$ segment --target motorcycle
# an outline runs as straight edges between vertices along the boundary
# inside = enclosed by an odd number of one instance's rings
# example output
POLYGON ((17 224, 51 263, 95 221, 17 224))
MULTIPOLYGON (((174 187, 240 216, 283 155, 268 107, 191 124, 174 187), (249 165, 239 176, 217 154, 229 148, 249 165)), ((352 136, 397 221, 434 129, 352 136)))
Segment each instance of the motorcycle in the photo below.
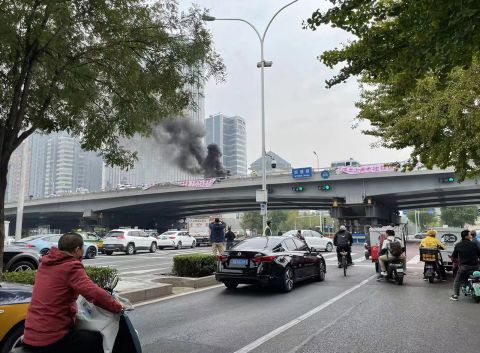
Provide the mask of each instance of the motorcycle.
POLYGON ((480 303, 480 271, 474 271, 472 275, 469 276, 468 280, 462 287, 462 291, 465 296, 471 296, 474 300, 476 303, 480 303))
MULTIPOLYGON (((123 312, 119 314, 115 314, 102 309, 90 303, 80 296, 77 301, 78 310, 76 324, 77 328, 101 332, 103 339, 103 348, 105 353, 142 353, 138 333, 133 326, 127 314, 128 311, 134 310, 133 305, 126 299, 118 296, 114 290, 118 283, 118 277, 115 277, 110 286, 104 289, 112 296, 123 304, 125 308, 123 312)), ((11 353, 32 353, 32 351, 26 347, 20 346, 12 350, 11 353)))
POLYGON ((404 275, 405 275, 403 267, 403 261, 399 258, 393 258, 386 263, 387 275, 383 277, 386 280, 397 283, 398 285, 402 285, 404 280, 404 275))
POLYGON ((440 272, 445 276, 445 273, 441 271, 443 264, 442 258, 438 248, 420 248, 420 261, 425 262, 424 275, 425 278, 428 279, 429 283, 434 283, 435 277, 441 280, 440 272))

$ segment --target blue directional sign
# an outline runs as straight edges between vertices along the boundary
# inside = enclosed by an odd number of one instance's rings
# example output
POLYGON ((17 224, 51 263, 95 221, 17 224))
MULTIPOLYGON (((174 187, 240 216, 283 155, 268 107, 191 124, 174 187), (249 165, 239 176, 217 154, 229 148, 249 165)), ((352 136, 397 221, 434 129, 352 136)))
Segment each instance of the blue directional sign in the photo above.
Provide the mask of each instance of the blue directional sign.
POLYGON ((330 172, 327 170, 323 170, 321 173, 321 177, 324 179, 328 179, 330 176, 330 172))
POLYGON ((313 173, 313 171, 312 167, 306 167, 304 168, 293 168, 292 171, 292 176, 294 179, 301 178, 305 178, 312 177, 313 173))

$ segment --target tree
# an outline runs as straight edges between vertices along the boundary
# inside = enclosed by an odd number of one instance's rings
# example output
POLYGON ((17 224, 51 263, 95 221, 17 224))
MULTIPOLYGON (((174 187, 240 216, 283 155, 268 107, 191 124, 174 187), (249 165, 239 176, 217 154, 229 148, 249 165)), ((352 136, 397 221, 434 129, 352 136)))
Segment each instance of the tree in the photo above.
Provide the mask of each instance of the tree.
POLYGON ((189 86, 204 81, 210 74, 222 79, 224 67, 217 54, 212 50, 210 34, 203 27, 199 9, 180 14, 175 0, 165 0, 152 3, 139 0, 96 1, 82 0, 0 0, 0 223, 0 267, 2 263, 4 240, 4 198, 7 180, 7 168, 12 153, 32 132, 41 131, 48 133, 62 130, 81 138, 83 149, 99 151, 109 165, 132 166, 136 156, 118 145, 119 137, 130 137, 137 133, 148 135, 152 125, 168 117, 180 115, 194 101, 189 86))
POLYGON ((420 230, 424 229, 438 225, 437 218, 435 214, 432 210, 426 209, 421 209, 417 210, 411 210, 407 214, 407 216, 410 222, 415 223, 420 229, 420 230), (419 211, 417 215, 418 217, 418 223, 417 225, 417 220, 415 218, 415 211, 419 211))
POLYGON ((314 30, 322 25, 331 25, 351 33, 355 38, 342 47, 327 51, 320 56, 320 60, 331 68, 345 62, 338 75, 327 81, 327 86, 331 87, 357 75, 362 79, 362 99, 357 105, 360 109, 357 118, 371 123, 371 129, 363 132, 380 138, 380 144, 386 147, 399 149, 412 146, 410 169, 420 161, 430 168, 436 165, 442 167, 453 166, 461 179, 480 173, 480 131, 478 127, 479 102, 478 97, 480 37, 480 2, 473 0, 452 1, 448 0, 404 0, 400 1, 386 0, 379 1, 329 0, 334 5, 324 13, 317 11, 306 21, 305 26, 314 30), (447 97, 447 102, 441 102, 447 97))
POLYGON ((245 212, 241 221, 241 227, 245 230, 262 230, 262 224, 263 220, 261 215, 259 211, 248 211, 250 212, 245 212))
POLYGON ((478 206, 461 206, 459 207, 441 207, 441 219, 444 225, 448 225, 454 227, 462 227, 466 224, 474 224, 478 216, 478 206))

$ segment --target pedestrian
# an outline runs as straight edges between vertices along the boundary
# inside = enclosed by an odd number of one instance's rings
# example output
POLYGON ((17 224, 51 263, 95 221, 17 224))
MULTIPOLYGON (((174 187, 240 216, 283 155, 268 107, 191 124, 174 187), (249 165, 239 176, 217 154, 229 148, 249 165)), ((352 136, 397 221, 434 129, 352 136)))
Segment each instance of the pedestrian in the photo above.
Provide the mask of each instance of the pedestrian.
POLYGON ((265 223, 267 224, 263 232, 263 236, 272 236, 271 223, 271 221, 270 220, 265 223))
POLYGON ((218 255, 222 254, 224 250, 225 236, 225 223, 220 220, 219 218, 215 218, 213 222, 209 224, 210 234, 210 241, 212 245, 212 251, 214 255, 218 255))
POLYGON ((460 290, 460 286, 468 279, 468 276, 471 272, 479 269, 480 250, 477 246, 472 240, 473 238, 471 232, 468 230, 463 230, 461 233, 462 240, 456 244, 453 252, 451 256, 453 260, 454 259, 458 259, 460 266, 456 274, 454 282, 454 294, 450 298, 451 300, 458 301, 459 294, 460 290))
POLYGON ((283 233, 280 229, 277 234, 278 236, 282 236, 283 234, 283 233))
POLYGON ((233 246, 235 237, 236 237, 235 233, 231 230, 231 226, 228 226, 228 230, 226 234, 225 233, 226 241, 226 248, 227 250, 231 248, 233 246))
POLYGON ((301 240, 305 240, 305 238, 302 234, 302 231, 301 230, 297 230, 296 237, 301 240))

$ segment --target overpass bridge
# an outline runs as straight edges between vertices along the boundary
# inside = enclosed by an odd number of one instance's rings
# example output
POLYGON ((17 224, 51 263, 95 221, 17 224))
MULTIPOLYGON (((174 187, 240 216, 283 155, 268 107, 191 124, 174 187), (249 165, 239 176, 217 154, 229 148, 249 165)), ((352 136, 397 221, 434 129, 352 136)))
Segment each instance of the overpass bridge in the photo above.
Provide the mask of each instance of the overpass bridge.
MULTIPOLYGON (((269 191, 268 210, 291 209, 301 209, 330 210, 332 216, 346 222, 350 221, 365 224, 378 224, 398 221, 398 210, 419 208, 473 204, 480 204, 480 190, 478 177, 461 182, 444 183, 445 178, 454 177, 453 170, 417 170, 409 172, 393 172, 358 174, 333 174, 326 181, 316 172, 311 178, 298 180, 292 178, 291 174, 284 174, 268 176, 267 184, 269 191), (327 184, 331 187, 327 192, 320 189, 327 184), (299 186, 303 186, 303 191, 295 191, 299 186)), ((255 199, 256 191, 261 189, 261 177, 255 177, 225 179, 215 182, 212 187, 202 189, 175 185, 159 185, 146 190, 137 189, 70 195, 52 198, 25 200, 24 213, 25 228, 48 224, 53 227, 68 230, 84 222, 112 227, 123 225, 134 225, 151 228, 157 227, 161 224, 170 224, 176 219, 198 215, 258 210, 259 206, 255 199)), ((5 217, 15 223, 16 203, 10 203, 5 206, 5 217)))

